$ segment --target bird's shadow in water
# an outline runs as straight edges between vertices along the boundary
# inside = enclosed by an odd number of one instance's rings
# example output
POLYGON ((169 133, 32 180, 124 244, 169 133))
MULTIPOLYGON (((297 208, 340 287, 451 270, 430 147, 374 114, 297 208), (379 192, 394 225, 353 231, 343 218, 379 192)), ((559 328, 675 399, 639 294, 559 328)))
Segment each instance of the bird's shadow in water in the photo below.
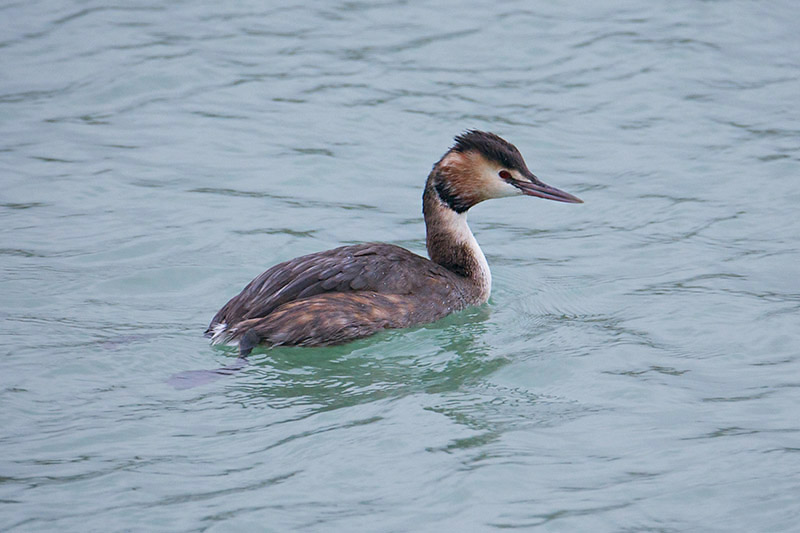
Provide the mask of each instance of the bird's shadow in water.
POLYGON ((215 369, 190 370, 177 373, 171 376, 166 382, 177 390, 183 390, 198 387, 218 380, 226 376, 231 376, 251 364, 246 358, 238 357, 234 363, 226 366, 215 369))
POLYGON ((268 401, 276 407, 285 405, 312 404, 321 410, 333 409, 380 398, 401 396, 412 391, 441 392, 458 389, 464 382, 487 375, 506 363, 505 359, 489 357, 489 348, 480 340, 488 328, 489 308, 481 306, 457 313, 433 324, 411 329, 389 331, 341 346, 318 348, 283 347, 255 350, 249 359, 239 358, 232 364, 211 370, 191 370, 178 373, 169 378, 168 383, 175 388, 182 390, 209 384, 224 377, 237 375, 235 387, 238 391, 254 398, 268 401))

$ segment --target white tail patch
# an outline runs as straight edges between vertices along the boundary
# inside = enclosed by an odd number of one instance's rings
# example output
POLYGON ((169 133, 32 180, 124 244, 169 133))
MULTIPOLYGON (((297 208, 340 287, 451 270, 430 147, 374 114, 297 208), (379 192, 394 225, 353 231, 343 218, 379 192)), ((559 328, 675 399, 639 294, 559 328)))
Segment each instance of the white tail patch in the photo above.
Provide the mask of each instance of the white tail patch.
POLYGON ((226 341, 228 337, 227 332, 227 323, 220 323, 213 326, 212 332, 211 343, 213 345, 221 343, 226 341))

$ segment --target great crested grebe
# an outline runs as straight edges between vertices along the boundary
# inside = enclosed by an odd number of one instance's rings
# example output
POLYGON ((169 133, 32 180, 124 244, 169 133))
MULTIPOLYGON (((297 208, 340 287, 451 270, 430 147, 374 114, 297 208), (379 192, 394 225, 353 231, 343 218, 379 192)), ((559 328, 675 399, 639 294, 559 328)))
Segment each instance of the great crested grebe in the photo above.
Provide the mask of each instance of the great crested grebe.
POLYGON ((296 258, 274 266, 253 280, 215 315, 205 333, 215 344, 237 342, 241 356, 247 356, 256 345, 320 346, 341 344, 391 328, 402 328, 435 321, 455 311, 487 302, 490 294, 491 276, 486 259, 467 224, 466 215, 469 208, 487 199, 524 195, 571 203, 583 203, 579 198, 543 183, 530 171, 516 147, 495 134, 471 130, 455 138, 455 143, 434 166, 427 179, 423 195, 423 209, 430 260, 392 244, 374 243, 345 246, 296 258))

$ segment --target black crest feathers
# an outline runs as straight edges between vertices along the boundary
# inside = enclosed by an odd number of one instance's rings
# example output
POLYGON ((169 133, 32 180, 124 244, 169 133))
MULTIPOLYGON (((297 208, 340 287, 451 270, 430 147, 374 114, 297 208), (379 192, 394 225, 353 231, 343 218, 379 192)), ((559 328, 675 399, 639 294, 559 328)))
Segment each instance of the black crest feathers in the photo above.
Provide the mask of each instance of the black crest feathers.
POLYGON ((456 142, 450 151, 462 152, 475 151, 480 153, 488 159, 499 163, 507 168, 521 170, 526 170, 527 167, 521 154, 517 148, 512 144, 498 136, 492 133, 475 130, 468 130, 454 138, 456 142))

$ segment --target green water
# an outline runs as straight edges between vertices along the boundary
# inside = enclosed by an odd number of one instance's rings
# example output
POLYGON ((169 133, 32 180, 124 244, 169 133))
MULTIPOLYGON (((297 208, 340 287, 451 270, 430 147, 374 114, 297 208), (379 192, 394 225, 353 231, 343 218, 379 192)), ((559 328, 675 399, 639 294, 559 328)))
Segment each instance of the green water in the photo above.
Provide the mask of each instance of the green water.
POLYGON ((793 2, 617 2, 594 4, 503 2, 290 4, 181 2, 110 5, 90 1, 28 2, 0 5, 0 506, 0 531, 490 531, 509 528, 540 531, 797 532, 800 515, 800 217, 799 13, 793 2), (188 388, 175 387, 174 376, 234 364, 235 351, 210 347, 201 334, 219 307, 267 266, 303 254, 362 241, 388 241, 425 254, 420 192, 430 167, 466 127, 494 131, 517 145, 539 178, 586 200, 578 206, 525 198, 492 201, 470 211, 470 222, 493 270, 491 302, 425 327, 384 333, 345 347, 257 351, 240 371, 188 388))

